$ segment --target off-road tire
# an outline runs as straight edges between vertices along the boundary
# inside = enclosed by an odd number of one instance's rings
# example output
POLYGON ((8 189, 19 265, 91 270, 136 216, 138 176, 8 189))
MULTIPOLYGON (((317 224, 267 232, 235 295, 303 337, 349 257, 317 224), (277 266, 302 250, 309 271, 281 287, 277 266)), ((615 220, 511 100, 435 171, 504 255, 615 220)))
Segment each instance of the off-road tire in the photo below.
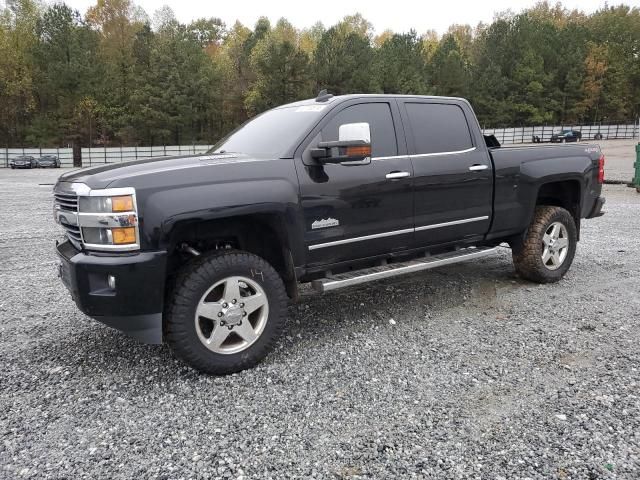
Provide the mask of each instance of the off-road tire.
POLYGON ((554 206, 537 206, 533 218, 529 226, 523 241, 521 245, 512 245, 512 255, 516 272, 523 278, 538 283, 552 283, 561 280, 570 267, 576 252, 577 242, 577 231, 574 219, 568 211, 560 207, 554 206), (542 260, 543 246, 543 237, 548 228, 555 222, 559 222, 566 228, 568 235, 568 252, 562 264, 555 270, 549 269, 542 260))
POLYGON ((287 296, 282 279, 272 266, 263 259, 255 255, 240 251, 227 251, 203 256, 185 266, 177 276, 169 296, 164 322, 164 337, 176 356, 194 368, 205 373, 217 375, 226 375, 252 367, 259 363, 273 348, 284 327, 287 305, 287 296), (257 340, 244 350, 237 353, 223 354, 211 351, 202 343, 197 333, 195 323, 195 312, 202 297, 215 283, 232 276, 243 276, 257 282, 266 294, 268 302, 268 313, 266 325, 257 340))

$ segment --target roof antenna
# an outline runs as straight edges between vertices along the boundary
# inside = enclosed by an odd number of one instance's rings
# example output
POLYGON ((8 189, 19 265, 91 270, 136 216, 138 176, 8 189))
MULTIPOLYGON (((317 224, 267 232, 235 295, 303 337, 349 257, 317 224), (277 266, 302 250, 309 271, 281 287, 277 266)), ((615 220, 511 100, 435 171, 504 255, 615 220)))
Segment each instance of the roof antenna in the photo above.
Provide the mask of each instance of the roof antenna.
POLYGON ((333 94, 328 93, 327 89, 322 89, 318 94, 315 100, 317 102, 325 102, 329 100, 329 99, 333 97, 333 94))

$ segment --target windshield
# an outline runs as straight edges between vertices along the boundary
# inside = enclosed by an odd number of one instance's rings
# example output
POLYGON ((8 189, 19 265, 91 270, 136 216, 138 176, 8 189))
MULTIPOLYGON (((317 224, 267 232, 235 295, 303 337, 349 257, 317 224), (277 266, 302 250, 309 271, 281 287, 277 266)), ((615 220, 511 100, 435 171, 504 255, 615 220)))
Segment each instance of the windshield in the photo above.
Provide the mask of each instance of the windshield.
POLYGON ((278 158, 297 140, 318 121, 325 105, 306 105, 280 108, 268 111, 252 119, 223 139, 211 149, 208 153, 241 153, 253 156, 278 158))

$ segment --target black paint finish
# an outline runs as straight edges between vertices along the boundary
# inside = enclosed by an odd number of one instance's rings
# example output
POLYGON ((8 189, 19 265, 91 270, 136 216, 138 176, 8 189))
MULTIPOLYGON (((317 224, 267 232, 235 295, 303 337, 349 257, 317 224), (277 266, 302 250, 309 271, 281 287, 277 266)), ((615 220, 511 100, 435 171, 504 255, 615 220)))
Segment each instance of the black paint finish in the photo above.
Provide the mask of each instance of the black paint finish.
POLYGON ((59 246, 67 281, 79 307, 91 316, 109 318, 112 324, 120 324, 117 318, 139 316, 147 329, 150 316, 162 312, 166 262, 178 242, 177 232, 209 220, 265 217, 278 223, 280 246, 289 252, 298 279, 304 282, 317 272, 356 264, 366 260, 443 247, 500 242, 526 231, 542 186, 556 182, 579 193, 578 218, 601 213, 601 185, 597 183, 597 163, 601 154, 598 146, 583 144, 552 146, 488 148, 468 101, 456 98, 376 95, 347 95, 320 103, 309 99, 286 107, 292 116, 304 111, 309 130, 281 148, 280 158, 232 153, 160 158, 90 168, 66 173, 59 182, 81 182, 93 188, 135 187, 140 219, 141 253, 100 255, 89 252, 68 252, 68 246, 59 246), (349 164, 322 164, 310 157, 310 150, 331 137, 342 117, 350 121, 371 123, 373 159, 349 164), (92 292, 92 280, 114 271, 122 279, 116 296, 99 296, 92 292), (445 106, 434 114, 438 118, 429 118, 430 105, 445 106), (400 172, 409 174, 401 178, 386 178, 400 172), (487 217, 463 224, 459 221, 487 217))

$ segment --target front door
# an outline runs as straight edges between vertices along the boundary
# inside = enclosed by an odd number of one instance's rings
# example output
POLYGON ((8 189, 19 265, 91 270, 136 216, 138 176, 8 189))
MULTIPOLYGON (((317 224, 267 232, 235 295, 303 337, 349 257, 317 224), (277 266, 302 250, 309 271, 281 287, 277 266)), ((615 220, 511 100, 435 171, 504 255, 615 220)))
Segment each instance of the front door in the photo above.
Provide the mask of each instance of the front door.
POLYGON ((474 241, 482 239, 489 229, 492 212, 493 179, 492 164, 485 148, 478 148, 478 138, 473 138, 468 122, 476 119, 468 119, 462 104, 450 103, 439 103, 435 100, 419 99, 403 99, 400 104, 405 122, 409 147, 414 171, 415 211, 415 246, 419 247, 456 242, 461 240, 474 241))
POLYGON ((304 218, 308 265, 325 265, 338 262, 368 257, 409 248, 413 240, 413 214, 412 169, 402 134, 397 135, 395 125, 399 125, 399 114, 397 104, 386 101, 372 101, 365 103, 348 104, 337 112, 333 112, 320 124, 314 137, 303 153, 302 161, 296 164, 298 173, 304 218), (372 157, 362 162, 353 162, 349 164, 321 164, 310 157, 309 150, 316 147, 319 141, 337 141, 340 125, 365 122, 369 124, 371 137, 372 157))

